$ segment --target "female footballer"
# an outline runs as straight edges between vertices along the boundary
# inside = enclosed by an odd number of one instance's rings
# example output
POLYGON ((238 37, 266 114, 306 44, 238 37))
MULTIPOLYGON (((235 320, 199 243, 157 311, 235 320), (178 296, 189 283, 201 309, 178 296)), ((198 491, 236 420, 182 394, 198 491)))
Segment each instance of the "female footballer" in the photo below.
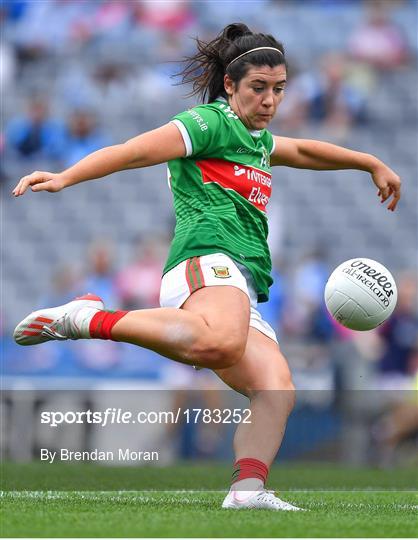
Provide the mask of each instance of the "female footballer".
POLYGON ((62 306, 39 310, 30 314, 15 329, 14 338, 20 345, 33 345, 52 340, 81 339, 108 339, 130 343, 150 349, 179 362, 212 369, 228 386, 250 398, 251 423, 239 424, 234 438, 235 464, 231 488, 223 503, 224 508, 265 508, 275 510, 299 510, 264 488, 268 472, 281 444, 287 419, 294 403, 294 388, 287 362, 280 350, 275 333, 257 312, 257 302, 267 301, 270 283, 271 262, 268 248, 266 207, 271 193, 271 165, 320 170, 356 169, 369 172, 382 202, 389 200, 388 209, 394 211, 400 198, 400 179, 391 169, 374 156, 318 141, 293 139, 272 135, 267 129, 284 96, 287 74, 284 46, 270 35, 252 32, 243 24, 230 24, 210 44, 197 40, 198 51, 189 61, 183 73, 183 81, 193 83, 194 94, 199 94, 206 103, 176 115, 168 124, 119 144, 96 151, 61 173, 38 171, 22 178, 12 192, 17 198, 28 190, 56 192, 78 183, 103 177, 118 171, 149 166, 167 162, 177 221, 174 237, 163 274, 160 299, 162 308, 112 312, 106 311, 100 298, 89 294, 62 306))

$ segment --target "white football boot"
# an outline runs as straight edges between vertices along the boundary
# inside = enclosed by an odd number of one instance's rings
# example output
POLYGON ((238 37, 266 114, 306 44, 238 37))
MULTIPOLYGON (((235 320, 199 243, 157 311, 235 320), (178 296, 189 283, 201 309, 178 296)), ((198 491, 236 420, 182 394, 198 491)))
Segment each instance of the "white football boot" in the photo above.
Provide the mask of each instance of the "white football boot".
POLYGON ((257 491, 246 491, 230 490, 223 502, 222 508, 231 509, 265 509, 277 511, 302 511, 304 510, 288 503, 275 496, 274 491, 262 489, 257 491))
POLYGON ((65 340, 69 339, 73 340, 90 337, 88 331, 89 323, 95 311, 103 310, 104 306, 103 301, 97 296, 90 294, 89 294, 77 298, 66 304, 56 307, 43 309, 33 312, 16 326, 13 336, 17 344, 25 346, 40 344, 52 340, 65 340), (79 312, 84 308, 88 308, 87 310, 83 310, 83 314, 79 312))

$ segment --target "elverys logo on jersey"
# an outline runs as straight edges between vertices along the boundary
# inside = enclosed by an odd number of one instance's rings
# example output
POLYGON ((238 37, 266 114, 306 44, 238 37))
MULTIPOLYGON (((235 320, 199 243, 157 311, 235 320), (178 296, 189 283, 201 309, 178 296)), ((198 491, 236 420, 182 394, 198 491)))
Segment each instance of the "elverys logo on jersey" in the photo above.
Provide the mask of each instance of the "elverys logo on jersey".
POLYGON ((234 191, 246 199, 258 209, 265 212, 271 193, 271 175, 259 169, 247 165, 239 164, 219 159, 208 159, 195 162, 201 172, 204 184, 216 183, 226 189, 234 191))

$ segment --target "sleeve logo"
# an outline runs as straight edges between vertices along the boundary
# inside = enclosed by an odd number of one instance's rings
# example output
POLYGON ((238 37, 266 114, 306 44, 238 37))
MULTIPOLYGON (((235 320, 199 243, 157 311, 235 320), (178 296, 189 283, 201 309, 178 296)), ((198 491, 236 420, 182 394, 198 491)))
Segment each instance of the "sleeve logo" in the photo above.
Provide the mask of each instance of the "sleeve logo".
POLYGON ((208 125, 203 118, 198 112, 193 109, 189 109, 187 112, 199 126, 201 131, 205 131, 208 129, 208 125))

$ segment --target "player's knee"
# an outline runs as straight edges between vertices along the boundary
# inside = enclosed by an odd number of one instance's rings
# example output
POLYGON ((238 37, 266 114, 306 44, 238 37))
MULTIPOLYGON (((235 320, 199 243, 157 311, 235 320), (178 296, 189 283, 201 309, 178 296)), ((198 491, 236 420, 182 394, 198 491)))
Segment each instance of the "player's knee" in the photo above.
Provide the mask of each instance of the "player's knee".
POLYGON ((258 385, 258 389, 250 389, 245 393, 251 400, 256 399, 263 401, 263 406, 271 411, 271 414, 281 413, 286 409, 288 416, 294 408, 296 401, 296 392, 291 375, 290 370, 282 368, 280 371, 267 374, 268 378, 262 383, 258 385))
POLYGON ((214 336, 209 339, 202 339, 197 342, 193 348, 192 354, 195 359, 197 364, 206 367, 213 369, 221 369, 233 366, 242 358, 245 350, 245 342, 243 342, 230 336, 220 336, 214 336))

